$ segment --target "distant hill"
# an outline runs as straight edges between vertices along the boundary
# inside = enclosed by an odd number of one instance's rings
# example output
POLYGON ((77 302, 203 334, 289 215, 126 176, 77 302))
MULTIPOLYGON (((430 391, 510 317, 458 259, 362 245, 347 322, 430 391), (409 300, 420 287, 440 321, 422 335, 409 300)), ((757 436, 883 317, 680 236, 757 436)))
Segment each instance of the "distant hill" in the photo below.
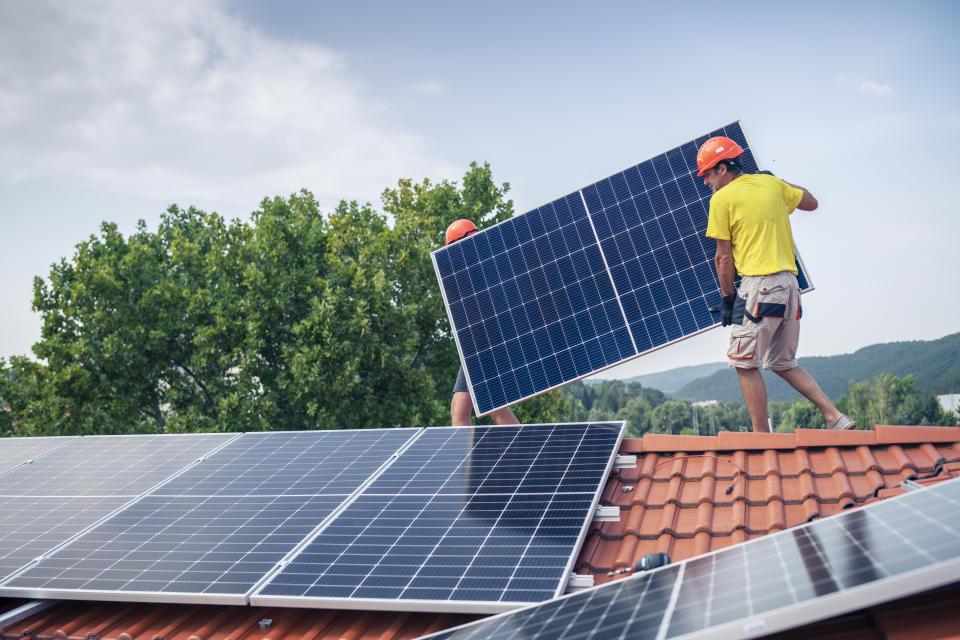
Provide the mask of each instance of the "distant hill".
POLYGON ((626 383, 637 382, 648 388, 653 388, 668 393, 679 390, 687 384, 710 375, 716 372, 727 368, 727 364, 722 362, 704 364, 681 367, 662 372, 638 376, 623 380, 626 383))
MULTIPOLYGON (((914 374, 917 388, 936 394, 960 393, 960 332, 937 340, 900 342, 873 345, 860 349, 853 353, 835 356, 800 358, 800 364, 814 376, 831 400, 849 394, 848 382, 866 382, 885 372, 901 377, 914 374)), ((742 401, 737 374, 724 365, 719 365, 722 369, 687 383, 668 394, 673 398, 695 400, 742 401)), ((793 400, 800 397, 788 384, 772 373, 764 371, 764 378, 767 384, 769 401, 793 400)), ((671 374, 696 367, 686 367, 657 374, 668 381, 671 374)), ((650 386, 667 391, 651 382, 650 386)))

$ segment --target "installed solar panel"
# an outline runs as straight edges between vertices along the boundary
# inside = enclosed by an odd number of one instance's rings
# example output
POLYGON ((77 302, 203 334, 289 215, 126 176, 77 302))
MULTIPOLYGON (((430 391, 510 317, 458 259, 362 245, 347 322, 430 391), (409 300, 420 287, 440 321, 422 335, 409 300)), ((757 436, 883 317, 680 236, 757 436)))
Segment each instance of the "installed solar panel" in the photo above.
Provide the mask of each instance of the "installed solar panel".
POLYGON ((236 436, 232 434, 109 436, 87 436, 76 439, 38 458, 31 464, 20 467, 0 477, 0 510, 5 516, 4 525, 0 530, 0 580, 88 527, 185 467, 198 458, 236 436))
MULTIPOLYGON (((744 147, 743 166, 748 173, 757 171, 757 163, 738 121, 548 204, 467 237, 432 253, 446 307, 477 413, 482 415, 719 325, 719 318, 707 310, 721 300, 713 265, 716 242, 705 237, 710 191, 696 175, 696 148, 712 135, 727 135, 744 147)), ((801 290, 811 288, 798 256, 801 290)))
POLYGON ((606 640, 610 638, 755 638, 955 582, 960 568, 960 478, 796 527, 660 569, 521 610, 427 636, 433 640, 497 639, 606 640))
POLYGON ((292 560, 250 599, 252 604, 267 606, 314 606, 435 611, 451 610, 484 612, 501 611, 555 597, 565 587, 574 557, 593 514, 600 491, 611 466, 622 433, 622 422, 429 429, 292 560))
POLYGON ((237 435, 211 433, 207 434, 141 435, 119 436, 84 436, 20 469, 14 474, 8 474, 0 478, 0 495, 19 496, 137 496, 186 467, 190 463, 237 435))
POLYGON ((55 437, 19 438, 0 438, 0 475, 1 475, 16 467, 26 463, 75 439, 77 436, 53 436, 55 437))
POLYGON ((0 589, 0 593, 40 597, 187 602, 247 603, 244 595, 417 433, 418 429, 374 429, 353 431, 246 433, 8 582, 0 589))

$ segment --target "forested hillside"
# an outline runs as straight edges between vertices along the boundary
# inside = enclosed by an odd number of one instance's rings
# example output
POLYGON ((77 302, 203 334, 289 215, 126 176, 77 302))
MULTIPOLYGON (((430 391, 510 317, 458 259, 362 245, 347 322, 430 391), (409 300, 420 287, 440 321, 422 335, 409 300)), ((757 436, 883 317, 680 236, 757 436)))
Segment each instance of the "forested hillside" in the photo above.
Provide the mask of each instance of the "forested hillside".
POLYGON ((637 382, 646 387, 651 387, 669 394, 678 390, 689 383, 703 378, 716 372, 727 368, 726 362, 717 362, 704 364, 680 367, 657 373, 643 375, 625 379, 626 383, 637 382))
MULTIPOLYGON (((879 375, 885 373, 900 377, 913 375, 917 389, 937 395, 960 392, 960 332, 937 340, 900 342, 874 345, 860 349, 851 354, 834 356, 801 358, 799 363, 815 377, 826 394, 833 399, 849 393, 849 382, 869 382, 879 375)), ((737 374, 728 368, 689 383, 671 393, 671 397, 693 400, 739 401, 741 397, 737 374)), ((768 389, 768 396, 771 401, 791 401, 800 396, 775 374, 763 371, 768 389)))

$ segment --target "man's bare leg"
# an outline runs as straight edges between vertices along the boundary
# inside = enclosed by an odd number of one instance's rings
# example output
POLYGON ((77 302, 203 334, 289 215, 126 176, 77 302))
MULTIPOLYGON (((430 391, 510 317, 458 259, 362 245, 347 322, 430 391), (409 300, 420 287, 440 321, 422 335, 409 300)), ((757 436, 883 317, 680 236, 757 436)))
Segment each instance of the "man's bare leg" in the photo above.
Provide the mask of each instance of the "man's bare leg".
POLYGON ((472 426, 471 418, 473 406, 469 393, 463 392, 454 392, 451 403, 451 426, 472 426))
POLYGON ((829 399, 821 389, 815 379, 801 367, 797 367, 784 371, 775 371, 779 376, 785 380, 795 389, 814 404, 821 412, 828 428, 839 420, 842 414, 829 399))
POLYGON ((743 398, 750 414, 754 432, 770 432, 767 409, 767 393, 760 369, 749 369, 737 368, 743 398))
MULTIPOLYGON (((469 393, 463 392, 455 392, 451 402, 451 426, 471 426, 473 406, 469 393)), ((519 424, 519 421, 515 415, 509 407, 503 407, 491 413, 490 415, 494 422, 499 425, 510 425, 519 424)))
POLYGON ((512 425, 519 424, 519 422, 515 415, 509 407, 503 407, 489 414, 496 424, 501 425, 512 425))

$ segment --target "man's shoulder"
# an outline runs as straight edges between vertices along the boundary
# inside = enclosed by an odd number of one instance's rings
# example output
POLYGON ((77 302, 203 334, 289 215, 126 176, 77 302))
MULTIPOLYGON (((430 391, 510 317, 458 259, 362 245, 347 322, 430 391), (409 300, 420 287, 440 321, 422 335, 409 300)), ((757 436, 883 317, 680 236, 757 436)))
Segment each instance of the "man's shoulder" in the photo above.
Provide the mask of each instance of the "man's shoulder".
POLYGON ((782 181, 772 174, 766 173, 746 173, 739 176, 730 184, 740 183, 741 186, 753 185, 754 186, 778 186, 782 181))
POLYGON ((752 192, 756 192, 763 189, 779 189, 779 186, 782 181, 774 176, 769 174, 742 174, 721 189, 714 193, 712 197, 715 199, 719 196, 722 200, 742 197, 752 192))

